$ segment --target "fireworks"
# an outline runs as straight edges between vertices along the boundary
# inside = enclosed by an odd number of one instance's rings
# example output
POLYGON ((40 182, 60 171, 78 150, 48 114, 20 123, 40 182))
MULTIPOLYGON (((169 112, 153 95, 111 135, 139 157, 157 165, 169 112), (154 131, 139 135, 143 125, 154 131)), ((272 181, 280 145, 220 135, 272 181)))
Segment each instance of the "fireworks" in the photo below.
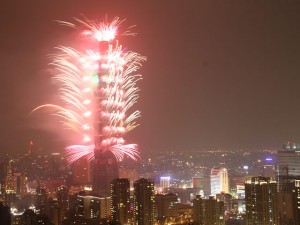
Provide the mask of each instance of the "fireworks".
POLYGON ((86 157, 91 161, 98 152, 103 153, 110 150, 115 156, 117 160, 122 160, 125 155, 135 160, 139 155, 136 144, 125 144, 124 135, 136 127, 135 119, 141 116, 139 111, 134 111, 130 113, 132 106, 137 102, 139 90, 136 83, 142 78, 136 71, 141 67, 141 63, 145 58, 134 52, 125 51, 116 39, 119 27, 122 22, 116 17, 111 23, 76 19, 77 25, 66 22, 59 22, 65 25, 75 28, 79 26, 84 27, 82 34, 84 38, 87 38, 97 46, 95 47, 81 51, 68 47, 58 47, 59 53, 52 57, 52 65, 56 68, 58 72, 53 78, 60 83, 60 97, 64 104, 63 106, 49 104, 38 107, 49 107, 56 111, 54 114, 62 118, 62 123, 67 127, 79 133, 81 138, 76 144, 66 147, 69 165, 82 157, 86 157))

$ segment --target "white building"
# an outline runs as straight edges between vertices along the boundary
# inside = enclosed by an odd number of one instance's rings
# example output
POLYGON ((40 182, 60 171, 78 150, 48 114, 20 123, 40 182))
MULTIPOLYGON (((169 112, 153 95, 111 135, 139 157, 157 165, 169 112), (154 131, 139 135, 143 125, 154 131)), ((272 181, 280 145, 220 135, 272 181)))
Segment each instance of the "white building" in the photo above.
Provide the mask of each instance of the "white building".
POLYGON ((211 169, 210 181, 211 187, 211 195, 215 195, 221 193, 221 192, 228 193, 229 193, 229 185, 228 172, 226 168, 215 167, 211 169))
POLYGON ((163 188, 169 188, 170 186, 170 177, 169 176, 167 177, 160 177, 160 187, 163 188))

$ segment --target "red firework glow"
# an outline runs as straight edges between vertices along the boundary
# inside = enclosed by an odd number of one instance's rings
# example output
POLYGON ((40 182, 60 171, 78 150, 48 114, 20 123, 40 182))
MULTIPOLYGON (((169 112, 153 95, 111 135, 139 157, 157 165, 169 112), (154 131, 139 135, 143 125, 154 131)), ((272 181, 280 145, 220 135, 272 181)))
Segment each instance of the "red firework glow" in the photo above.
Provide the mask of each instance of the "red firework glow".
MULTIPOLYGON (((50 107, 55 110, 55 114, 63 119, 62 121, 65 126, 77 132, 81 135, 82 139, 78 144, 66 147, 68 163, 70 164, 83 157, 93 160, 95 151, 100 152, 111 151, 119 162, 126 155, 135 160, 139 157, 136 144, 125 144, 124 135, 136 127, 135 119, 140 117, 140 111, 135 111, 128 114, 129 111, 136 102, 138 98, 138 88, 135 83, 142 78, 136 72, 140 67, 145 58, 134 52, 124 51, 121 45, 115 40, 118 33, 118 28, 122 21, 116 18, 111 23, 75 19, 80 25, 85 27, 82 34, 97 43, 98 48, 80 51, 67 47, 57 47, 61 52, 53 57, 52 62, 58 72, 54 77, 61 85, 60 92, 60 96, 65 104, 63 107, 49 104, 38 107, 50 107)), ((66 22, 61 23, 75 28, 77 25, 66 22)))

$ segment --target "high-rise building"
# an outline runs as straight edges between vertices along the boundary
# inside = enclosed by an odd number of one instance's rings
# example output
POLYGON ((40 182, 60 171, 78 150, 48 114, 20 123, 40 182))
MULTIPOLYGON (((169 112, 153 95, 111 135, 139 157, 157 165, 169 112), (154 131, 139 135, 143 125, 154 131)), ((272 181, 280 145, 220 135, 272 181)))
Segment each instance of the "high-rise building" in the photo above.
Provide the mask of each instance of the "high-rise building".
POLYGON ((300 180, 295 180, 294 184, 295 184, 293 192, 293 205, 292 203, 293 207, 294 221, 294 225, 299 224, 300 224, 300 180))
POLYGON ((194 196, 199 195, 207 197, 209 197, 211 191, 210 176, 205 176, 207 177, 194 177, 193 176, 192 181, 194 192, 197 194, 194 196))
POLYGON ((110 197, 100 197, 91 195, 87 192, 82 191, 75 195, 71 195, 69 198, 70 202, 70 210, 71 214, 78 218, 81 218, 87 220, 93 220, 102 221, 105 223, 110 220, 111 215, 110 206, 111 204, 110 197))
POLYGON ((95 151, 95 157, 93 171, 93 191, 96 193, 100 196, 110 196, 110 185, 113 180, 119 177, 118 174, 118 168, 117 161, 115 157, 112 152, 108 151, 104 152, 104 153, 97 151, 95 151))
POLYGON ((130 184, 129 179, 120 178, 112 181, 111 186, 111 222, 114 224, 119 224, 121 225, 130 223, 130 184))
POLYGON ((224 208, 226 213, 230 213, 233 208, 233 200, 232 202, 233 198, 232 195, 231 195, 227 193, 219 193, 221 194, 217 194, 216 197, 217 200, 220 201, 224 202, 224 208))
POLYGON ((286 183, 286 185, 290 191, 280 192, 278 192, 278 199, 279 217, 279 221, 281 225, 296 225, 300 224, 300 180, 294 180, 294 182, 290 183, 289 188, 286 183))
POLYGON ((245 182, 245 190, 246 212, 246 225, 251 225, 255 224, 264 225, 279 225, 278 219, 277 196, 277 185, 276 181, 272 180, 271 178, 263 177, 250 177, 245 182))
POLYGON ((69 209, 69 193, 67 187, 61 187, 57 189, 57 201, 59 205, 59 221, 61 221, 65 218, 67 217, 67 213, 69 209))
POLYGON ((45 215, 47 215, 50 220, 51 220, 54 225, 59 225, 61 221, 60 219, 59 206, 58 201, 53 199, 54 198, 49 198, 47 201, 47 203, 45 209, 45 215))
POLYGON ((155 204, 154 206, 155 201, 154 192, 154 181, 151 179, 147 179, 143 178, 134 182, 134 224, 137 225, 153 225, 154 223, 154 210, 155 204))
POLYGON ((73 184, 76 185, 85 185, 91 183, 91 164, 87 158, 83 157, 82 157, 72 164, 73 180, 73 184))
POLYGON ((204 225, 204 205, 203 200, 201 196, 202 195, 197 195, 196 198, 193 199, 193 224, 196 225, 204 225))
POLYGON ((171 217, 171 212, 170 210, 174 204, 175 203, 179 200, 178 199, 177 195, 173 193, 168 193, 170 194, 156 194, 155 197, 155 204, 157 208, 157 218, 161 221, 163 221, 168 218, 171 217))
POLYGON ((204 211, 203 216, 204 214, 204 220, 203 225, 212 225, 210 224, 219 225, 225 225, 225 217, 224 202, 216 200, 214 196, 210 196, 209 199, 205 199, 203 200, 204 206, 204 211))
POLYGON ((225 219, 224 202, 216 200, 214 196, 210 196, 209 199, 204 199, 200 196, 202 195, 197 195, 193 200, 193 224, 198 225, 225 225, 225 219))
POLYGON ((7 168, 7 173, 5 181, 5 189, 6 193, 17 193, 17 176, 14 176, 14 171, 13 160, 10 160, 8 165, 7 168))
POLYGON ((36 198, 35 207, 36 209, 39 214, 45 214, 46 205, 47 201, 47 193, 45 189, 38 187, 36 190, 36 198))
POLYGON ((221 192, 228 193, 229 193, 229 183, 228 172, 226 168, 215 167, 211 169, 210 181, 211 185, 211 195, 215 195, 221 193, 221 192))
POLYGON ((77 198, 77 215, 85 219, 99 219, 100 217, 100 198, 95 196, 85 195, 78 195, 77 198))
POLYGON ((288 143, 283 145, 283 149, 277 152, 278 171, 278 175, 277 179, 278 183, 278 188, 279 192, 290 192, 289 188, 291 187, 290 183, 291 183, 295 180, 299 180, 300 178, 300 144, 290 143, 288 143))
POLYGON ((169 188, 170 186, 170 177, 168 176, 166 177, 160 177, 160 187, 163 188, 169 188))

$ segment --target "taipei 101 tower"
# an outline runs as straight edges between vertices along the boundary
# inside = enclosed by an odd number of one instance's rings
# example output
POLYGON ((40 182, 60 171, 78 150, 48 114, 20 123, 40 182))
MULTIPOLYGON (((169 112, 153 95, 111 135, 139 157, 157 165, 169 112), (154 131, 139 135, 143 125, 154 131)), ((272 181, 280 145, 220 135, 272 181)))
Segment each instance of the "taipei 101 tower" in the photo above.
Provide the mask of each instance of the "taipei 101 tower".
MULTIPOLYGON (((117 161, 115 157, 111 151, 104 150, 101 144, 107 137, 102 131, 106 124, 108 118, 100 117, 101 113, 108 113, 110 112, 105 112, 105 108, 101 108, 101 112, 98 112, 99 108, 95 106, 94 110, 94 114, 97 115, 94 119, 94 135, 95 133, 94 142, 95 146, 94 153, 94 157, 93 184, 93 191, 101 196, 110 196, 110 185, 111 181, 119 177, 118 170, 117 161)), ((94 97, 96 102, 97 102, 96 106, 102 105, 106 98, 106 92, 104 91, 108 85, 106 82, 98 82, 98 86, 94 90, 94 97)), ((103 77, 107 76, 109 72, 108 68, 104 68, 100 65, 105 65, 105 58, 103 61, 99 60, 99 70, 98 77, 95 79, 99 80, 103 77)), ((109 45, 109 41, 99 41, 99 49, 100 55, 108 55, 109 45)), ((113 86, 118 86, 117 82, 113 84, 109 84, 113 86)))
MULTIPOLYGON (((115 38, 118 30, 119 21, 116 19, 111 23, 102 23, 95 28, 98 28, 91 31, 92 35, 98 42, 98 51, 93 52, 96 56, 91 66, 97 69, 91 76, 93 93, 90 96, 92 104, 91 112, 92 122, 92 132, 94 147, 93 191, 101 196, 106 196, 110 195, 110 182, 118 177, 118 161, 122 160, 125 155, 135 160, 139 156, 136 144, 126 144, 123 138, 125 134, 137 126, 133 120, 140 116, 140 111, 135 111, 128 115, 129 110, 138 99, 136 83, 141 77, 137 74, 133 74, 140 66, 140 61, 145 59, 134 52, 127 52, 123 51, 122 47, 115 38)), ((89 130, 85 136, 90 141, 91 132, 89 130)))
MULTIPOLYGON (((120 34, 119 28, 122 22, 116 17, 110 22, 101 22, 85 19, 83 20, 75 18, 77 25, 69 22, 58 21, 62 24, 74 28, 79 28, 83 37, 79 40, 87 40, 88 45, 82 49, 60 46, 56 48, 61 52, 52 57, 52 61, 51 65, 55 66, 57 73, 53 78, 62 86, 59 90, 61 99, 64 105, 45 104, 36 108, 35 111, 41 108, 50 108, 52 112, 55 111, 55 115, 60 117, 64 126, 74 131, 79 135, 76 139, 76 143, 65 148, 67 152, 66 157, 69 165, 81 158, 85 158, 93 163, 93 191, 100 196, 106 196, 110 194, 110 182, 118 177, 118 161, 122 161, 124 157, 128 157, 136 161, 139 157, 138 146, 135 144, 127 144, 124 138, 126 133, 132 130, 139 125, 134 121, 140 116, 140 112, 132 110, 139 97, 137 83, 142 77, 136 72, 140 67, 145 58, 137 53, 130 51, 125 51, 116 39, 117 34, 120 34)), ((127 31, 120 35, 133 35, 127 31)))

